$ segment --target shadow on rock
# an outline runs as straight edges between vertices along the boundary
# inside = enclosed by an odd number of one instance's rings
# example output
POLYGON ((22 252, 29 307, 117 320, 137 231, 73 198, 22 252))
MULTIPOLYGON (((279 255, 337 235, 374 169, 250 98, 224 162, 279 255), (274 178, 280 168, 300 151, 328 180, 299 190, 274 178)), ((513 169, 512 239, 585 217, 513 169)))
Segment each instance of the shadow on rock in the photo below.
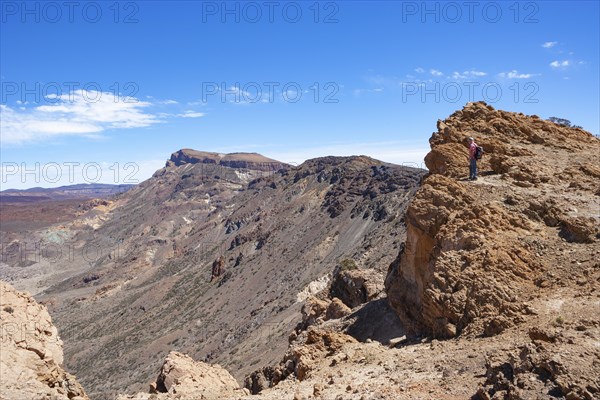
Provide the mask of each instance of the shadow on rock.
POLYGON ((349 324, 345 329, 345 333, 349 334, 359 341, 364 342, 368 339, 379 342, 384 345, 388 345, 391 339, 397 338, 405 335, 406 331, 399 318, 392 308, 388 304, 387 299, 383 298, 366 303, 364 307, 361 308, 347 317, 349 324))

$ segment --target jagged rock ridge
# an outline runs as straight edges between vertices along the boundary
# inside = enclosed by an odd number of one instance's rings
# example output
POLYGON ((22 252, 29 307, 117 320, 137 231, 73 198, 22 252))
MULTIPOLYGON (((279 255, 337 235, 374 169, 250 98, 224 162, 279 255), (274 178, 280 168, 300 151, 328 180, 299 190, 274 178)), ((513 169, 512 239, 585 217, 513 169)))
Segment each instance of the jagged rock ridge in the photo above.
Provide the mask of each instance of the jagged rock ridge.
MULTIPOLYGON (((598 162, 600 140, 582 129, 564 127, 537 117, 497 110, 483 102, 469 104, 443 121, 438 121, 438 129, 430 139, 432 149, 425 159, 431 173, 408 208, 406 218, 408 228, 406 245, 390 268, 386 283, 389 301, 406 323, 415 325, 415 330, 439 337, 452 337, 461 333, 494 335, 521 321, 529 313, 527 301, 542 293, 544 288, 568 285, 573 276, 582 276, 594 263, 581 267, 568 258, 579 254, 584 261, 597 260, 599 215, 600 169, 598 162), (472 135, 486 151, 486 156, 480 164, 481 178, 474 182, 466 181, 467 172, 466 139, 472 135), (575 253, 568 256, 565 252, 568 243, 578 243, 575 253)), ((591 285, 599 273, 596 268, 593 278, 585 280, 591 285)))

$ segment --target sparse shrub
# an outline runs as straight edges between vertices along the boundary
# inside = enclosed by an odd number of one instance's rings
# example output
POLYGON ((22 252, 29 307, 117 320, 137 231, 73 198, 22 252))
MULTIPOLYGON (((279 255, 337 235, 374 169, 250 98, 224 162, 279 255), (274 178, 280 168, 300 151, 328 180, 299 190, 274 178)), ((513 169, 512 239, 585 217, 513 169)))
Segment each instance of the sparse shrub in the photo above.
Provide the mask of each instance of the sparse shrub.
POLYGON ((353 259, 345 259, 340 262, 340 271, 354 270, 358 269, 358 267, 353 259))
POLYGON ((15 311, 14 310, 11 306, 6 306, 2 309, 6 312, 10 314, 11 314, 15 311))
POLYGON ((549 117, 548 120, 562 126, 569 127, 580 127, 578 126, 573 126, 569 120, 561 118, 555 117, 549 117))
POLYGON ((553 323, 554 326, 561 326, 563 325, 565 321, 563 316, 558 316, 553 323))

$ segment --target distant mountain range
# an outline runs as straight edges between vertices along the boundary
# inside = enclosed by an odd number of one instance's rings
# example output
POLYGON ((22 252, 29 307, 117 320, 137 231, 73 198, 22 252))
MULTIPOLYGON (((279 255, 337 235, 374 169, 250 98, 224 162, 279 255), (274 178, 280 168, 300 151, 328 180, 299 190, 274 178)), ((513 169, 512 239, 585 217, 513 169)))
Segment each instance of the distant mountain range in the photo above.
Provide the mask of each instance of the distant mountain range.
POLYGON ((0 191, 0 202, 14 203, 33 202, 53 200, 83 199, 92 198, 103 198, 126 191, 136 185, 120 184, 108 184, 94 183, 92 184, 78 184, 49 188, 36 187, 22 190, 16 189, 11 189, 0 191))

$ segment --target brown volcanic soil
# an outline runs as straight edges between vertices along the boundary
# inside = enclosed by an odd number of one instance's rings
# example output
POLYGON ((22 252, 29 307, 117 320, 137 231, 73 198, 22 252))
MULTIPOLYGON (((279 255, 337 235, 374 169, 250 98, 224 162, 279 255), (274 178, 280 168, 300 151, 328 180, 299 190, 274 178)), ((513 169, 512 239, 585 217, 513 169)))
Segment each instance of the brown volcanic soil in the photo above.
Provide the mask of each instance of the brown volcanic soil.
POLYGON ((65 222, 72 220, 81 214, 80 206, 82 202, 81 198, 76 200, 52 200, 14 203, 6 202, 0 202, 0 232, 20 232, 31 231, 47 227, 53 224, 65 222))
MULTIPOLYGON (((0 232, 29 232, 41 229, 54 224, 72 221, 95 205, 93 199, 110 198, 129 189, 133 185, 87 184, 77 184, 52 188, 35 188, 24 190, 17 190, 11 189, 0 192, 0 232)), ((2 237, 2 243, 6 243, 7 238, 2 237)))
POLYGON ((364 399, 410 400, 417 399, 477 399, 479 388, 510 387, 510 394, 498 390, 495 399, 538 399, 565 398, 560 387, 573 398, 596 399, 599 393, 590 391, 598 389, 598 343, 600 327, 591 310, 598 307, 597 300, 574 298, 559 292, 555 297, 531 303, 537 312, 518 328, 493 337, 468 338, 462 337, 448 340, 414 339, 393 348, 375 341, 359 342, 340 332, 334 320, 312 329, 312 343, 307 345, 304 337, 288 351, 309 366, 309 373, 301 381, 292 375, 274 387, 263 391, 257 396, 241 397, 247 399, 274 400, 300 398, 357 400, 364 399), (570 315, 560 325, 556 322, 559 315, 570 315), (498 371, 504 371, 506 379, 498 378, 498 371))

